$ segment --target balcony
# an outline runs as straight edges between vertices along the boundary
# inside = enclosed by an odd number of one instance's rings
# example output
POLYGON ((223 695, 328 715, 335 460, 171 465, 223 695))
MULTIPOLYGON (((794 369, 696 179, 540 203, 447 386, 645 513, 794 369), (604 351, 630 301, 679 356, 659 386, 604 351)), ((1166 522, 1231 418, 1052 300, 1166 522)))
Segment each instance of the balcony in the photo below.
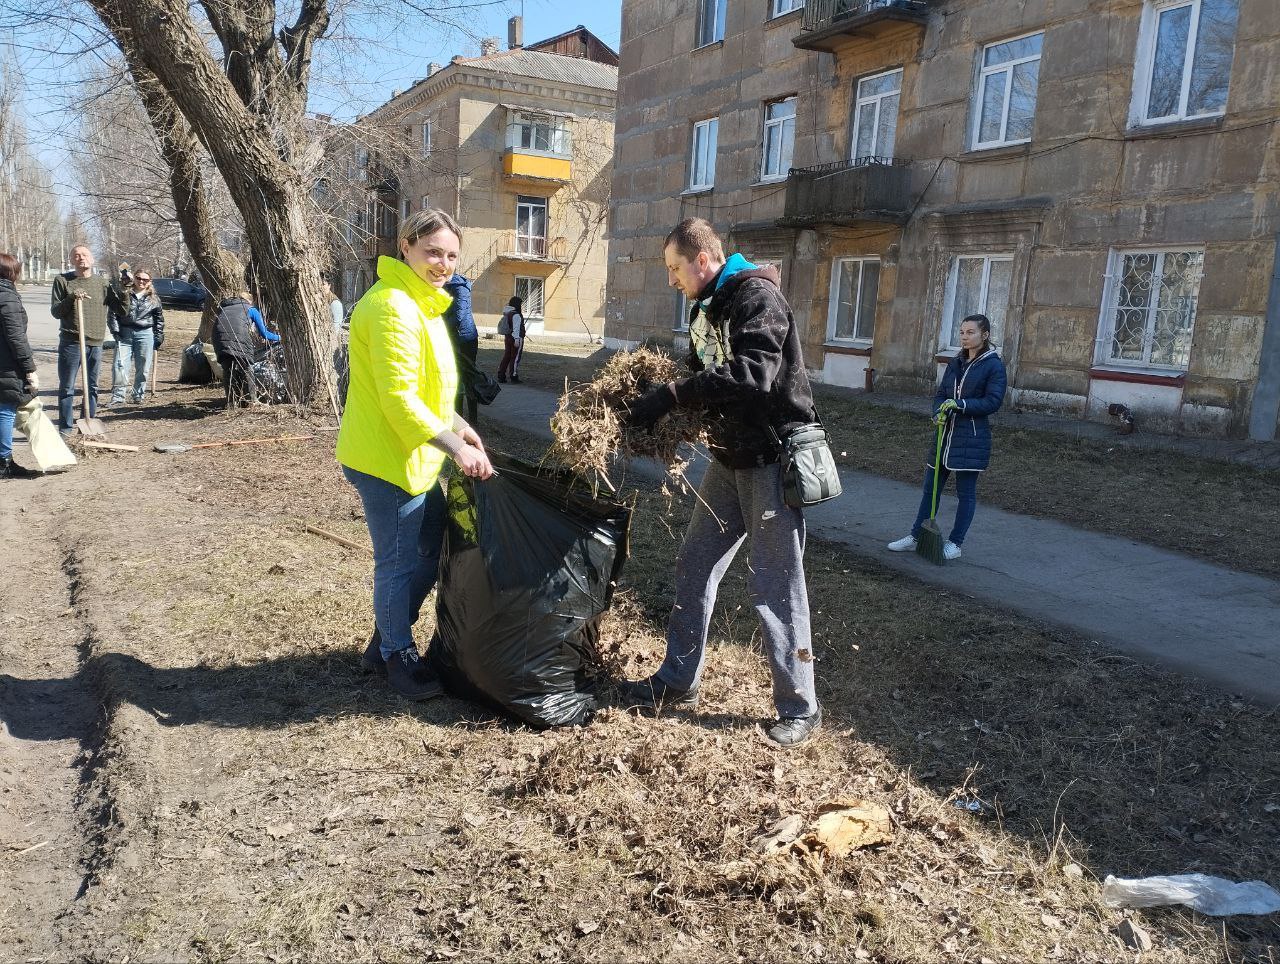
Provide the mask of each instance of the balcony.
POLYGON ((876 223, 902 224, 907 221, 912 208, 909 162, 901 159, 876 157, 862 157, 856 159, 791 170, 787 182, 783 217, 777 223, 784 227, 811 227, 819 224, 848 225, 871 222, 876 223))
POLYGON ((905 24, 923 26, 928 18, 930 6, 928 0, 806 0, 800 32, 793 40, 795 46, 804 49, 833 52, 854 38, 875 40, 905 24))
POLYGON ((378 194, 400 196, 400 187, 398 176, 387 167, 377 162, 371 162, 367 169, 369 190, 378 194))
POLYGON ((505 179, 558 187, 568 183, 572 180, 572 162, 570 156, 553 153, 509 148, 503 159, 503 170, 505 179))
POLYGON ((561 237, 549 239, 544 237, 524 236, 518 235, 508 239, 498 253, 499 258, 514 261, 563 265, 569 263, 567 238, 561 237))

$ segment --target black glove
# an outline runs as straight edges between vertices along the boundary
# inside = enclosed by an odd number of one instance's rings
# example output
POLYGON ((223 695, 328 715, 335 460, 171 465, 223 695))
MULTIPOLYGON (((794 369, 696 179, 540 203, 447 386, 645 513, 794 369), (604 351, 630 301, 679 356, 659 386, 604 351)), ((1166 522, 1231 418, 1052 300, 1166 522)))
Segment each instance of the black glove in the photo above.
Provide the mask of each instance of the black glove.
POLYGON ((664 384, 638 397, 627 405, 628 412, 624 420, 628 427, 640 429, 650 429, 674 408, 677 400, 671 388, 664 384))
POLYGON ((154 350, 158 350, 162 347, 164 340, 163 334, 155 337, 154 344, 154 350))

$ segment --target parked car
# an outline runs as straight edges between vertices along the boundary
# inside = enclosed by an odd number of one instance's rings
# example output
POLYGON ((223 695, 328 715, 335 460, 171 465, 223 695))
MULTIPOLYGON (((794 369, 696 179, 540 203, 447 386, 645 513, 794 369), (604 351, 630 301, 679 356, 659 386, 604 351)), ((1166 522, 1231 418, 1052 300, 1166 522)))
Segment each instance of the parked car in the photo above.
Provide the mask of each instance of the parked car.
POLYGON ((202 311, 208 292, 204 287, 189 283, 180 279, 166 278, 154 278, 152 284, 164 308, 195 311, 202 311))

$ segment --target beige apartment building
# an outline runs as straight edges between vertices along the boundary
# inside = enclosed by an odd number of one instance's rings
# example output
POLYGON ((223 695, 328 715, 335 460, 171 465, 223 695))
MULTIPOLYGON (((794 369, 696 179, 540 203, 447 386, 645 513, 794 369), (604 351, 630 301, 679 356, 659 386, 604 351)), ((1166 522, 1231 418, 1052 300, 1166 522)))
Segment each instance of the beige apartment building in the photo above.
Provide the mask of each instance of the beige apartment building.
POLYGON ((465 230, 460 270, 473 282, 473 311, 478 325, 494 327, 510 297, 520 295, 532 330, 599 336, 603 325, 607 251, 606 228, 611 172, 618 55, 582 26, 527 47, 520 44, 520 18, 513 18, 509 48, 500 50, 496 38, 483 41, 481 57, 455 57, 448 65, 432 65, 428 75, 356 124, 363 133, 353 157, 365 209, 355 211, 346 235, 356 239, 356 255, 340 267, 346 301, 359 296, 375 278, 376 257, 393 254, 399 221, 416 210, 434 206, 450 212, 465 230))
POLYGON ((1280 5, 1273 0, 690 0, 673 7, 662 0, 624 0, 606 339, 623 344, 654 336, 678 342, 686 323, 683 303, 667 286, 659 247, 668 228, 685 215, 707 216, 749 259, 779 264, 815 378, 841 385, 926 393, 957 348, 958 321, 973 311, 988 314, 1010 375, 1011 404, 1105 420, 1112 405, 1126 405, 1149 427, 1217 435, 1275 438, 1280 410, 1280 132, 1280 5))

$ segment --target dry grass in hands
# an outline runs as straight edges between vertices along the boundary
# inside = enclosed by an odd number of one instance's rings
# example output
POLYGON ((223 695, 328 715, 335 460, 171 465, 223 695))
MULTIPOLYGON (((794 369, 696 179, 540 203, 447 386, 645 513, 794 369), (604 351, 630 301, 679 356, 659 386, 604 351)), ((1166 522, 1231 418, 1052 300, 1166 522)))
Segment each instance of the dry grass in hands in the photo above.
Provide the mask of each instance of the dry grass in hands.
POLYGON ((616 459, 653 458, 665 467, 669 481, 682 489, 688 486, 683 476, 691 461, 680 453, 681 446, 706 444, 700 413, 678 408, 650 429, 629 428, 625 423, 626 404, 657 386, 674 380, 680 372, 676 361, 663 352, 643 348, 613 355, 590 383, 566 389, 550 422, 554 440, 548 456, 580 475, 605 484, 612 492, 615 488, 609 479, 609 469, 616 459))

